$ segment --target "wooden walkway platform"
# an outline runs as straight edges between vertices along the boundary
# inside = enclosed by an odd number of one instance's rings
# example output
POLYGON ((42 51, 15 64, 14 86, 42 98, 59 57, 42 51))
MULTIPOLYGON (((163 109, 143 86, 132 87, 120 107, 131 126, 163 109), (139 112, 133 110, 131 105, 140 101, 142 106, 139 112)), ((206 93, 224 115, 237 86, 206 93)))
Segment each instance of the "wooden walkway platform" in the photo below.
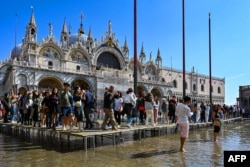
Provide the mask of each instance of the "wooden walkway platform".
MULTIPOLYGON (((133 133, 137 137, 133 140, 140 140, 144 138, 164 135, 176 132, 176 124, 161 124, 154 126, 146 126, 138 125, 131 128, 126 127, 122 127, 117 130, 100 130, 99 127, 92 130, 86 130, 80 133, 78 130, 66 131, 59 129, 55 130, 35 127, 24 125, 9 123, 4 123, 0 122, 0 133, 11 136, 21 137, 24 141, 29 142, 36 141, 42 145, 49 141, 52 145, 58 143, 65 143, 69 146, 72 142, 72 138, 80 138, 82 142, 83 148, 85 150, 92 148, 93 150, 97 146, 101 144, 105 140, 109 140, 114 145, 116 145, 124 142, 124 136, 129 133, 133 133)), ((206 123, 190 123, 190 130, 194 130, 194 129, 212 126, 211 122, 206 123)), ((229 123, 242 120, 242 118, 231 118, 233 119, 223 120, 224 123, 229 123)))

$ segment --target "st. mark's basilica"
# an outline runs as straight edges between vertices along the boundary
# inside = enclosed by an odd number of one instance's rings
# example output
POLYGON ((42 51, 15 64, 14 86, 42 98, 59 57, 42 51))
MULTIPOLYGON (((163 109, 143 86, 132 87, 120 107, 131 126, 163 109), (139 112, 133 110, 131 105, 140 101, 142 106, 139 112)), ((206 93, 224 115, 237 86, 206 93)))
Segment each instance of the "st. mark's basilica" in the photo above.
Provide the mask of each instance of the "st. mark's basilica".
MULTIPOLYGON (((62 29, 59 42, 53 35, 53 25, 49 24, 49 34, 40 41, 37 41, 38 32, 34 12, 32 12, 30 19, 27 23, 25 34, 21 43, 13 47, 10 58, 0 62, 0 85, 1 95, 9 91, 13 91, 17 94, 18 92, 37 90, 41 91, 54 88, 63 89, 63 82, 68 82, 72 88, 78 85, 84 88, 89 87, 96 97, 98 104, 103 100, 103 96, 106 87, 113 85, 115 89, 125 93, 129 88, 134 86, 134 63, 133 59, 129 57, 129 49, 126 39, 124 39, 123 45, 119 45, 114 33, 112 31, 112 26, 111 21, 107 21, 107 30, 103 38, 99 41, 92 36, 91 29, 86 33, 81 20, 79 24, 78 32, 74 34, 69 32, 65 20, 62 24, 62 29)), ((176 95, 180 100, 183 95, 183 75, 182 70, 174 69, 162 66, 162 56, 159 49, 156 56, 145 54, 143 44, 138 55, 137 78, 137 92, 143 90, 147 92, 151 92, 161 98, 165 97, 169 99, 172 95, 176 95)), ((185 81, 186 94, 192 98, 200 101, 209 102, 209 76, 196 73, 193 67, 190 72, 186 72, 185 81)), ((212 77, 212 98, 214 103, 223 104, 225 97, 225 79, 212 77)))

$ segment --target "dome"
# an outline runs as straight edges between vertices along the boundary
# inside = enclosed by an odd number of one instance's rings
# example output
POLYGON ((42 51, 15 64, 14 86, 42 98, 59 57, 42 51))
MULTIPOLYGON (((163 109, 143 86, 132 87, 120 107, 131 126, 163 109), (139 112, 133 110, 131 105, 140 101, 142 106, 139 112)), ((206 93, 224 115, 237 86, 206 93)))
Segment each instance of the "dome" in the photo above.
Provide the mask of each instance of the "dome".
POLYGON ((11 52, 11 57, 12 59, 17 58, 19 58, 20 57, 22 44, 19 44, 13 48, 11 52))
MULTIPOLYGON (((72 34, 74 35, 70 35, 69 39, 69 43, 70 45, 76 42, 77 40, 78 42, 79 36, 78 38, 78 34, 72 34)), ((84 44, 87 40, 88 36, 85 34, 81 34, 80 39, 80 41, 84 44)))

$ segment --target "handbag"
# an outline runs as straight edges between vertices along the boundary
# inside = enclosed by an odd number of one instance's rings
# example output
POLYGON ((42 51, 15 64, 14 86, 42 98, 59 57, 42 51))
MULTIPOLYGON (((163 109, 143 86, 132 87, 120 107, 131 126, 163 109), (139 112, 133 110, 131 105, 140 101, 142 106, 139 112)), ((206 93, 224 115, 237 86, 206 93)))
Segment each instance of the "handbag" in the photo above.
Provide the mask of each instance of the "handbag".
POLYGON ((76 108, 77 107, 81 107, 81 100, 76 102, 75 103, 76 108))
POLYGON ((139 111, 144 111, 145 109, 144 105, 140 105, 142 106, 139 106, 138 110, 139 108, 139 111))

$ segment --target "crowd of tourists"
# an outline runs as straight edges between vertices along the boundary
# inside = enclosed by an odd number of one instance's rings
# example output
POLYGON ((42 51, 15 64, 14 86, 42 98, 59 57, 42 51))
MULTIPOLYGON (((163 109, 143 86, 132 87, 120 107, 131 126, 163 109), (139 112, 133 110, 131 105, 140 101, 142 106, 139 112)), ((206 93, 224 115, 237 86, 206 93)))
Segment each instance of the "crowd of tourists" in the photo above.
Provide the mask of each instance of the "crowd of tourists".
MULTIPOLYGON (((213 133, 213 139, 216 143, 221 126, 221 120, 224 119, 239 117, 248 117, 247 113, 244 108, 242 108, 236 105, 231 106, 216 104, 206 104, 202 101, 199 101, 186 96, 181 99, 177 99, 176 96, 172 96, 171 99, 163 98, 160 99, 155 95, 140 90, 137 97, 132 88, 129 88, 124 96, 119 90, 115 90, 114 86, 111 85, 109 88, 105 88, 105 92, 103 96, 103 110, 104 118, 101 126, 101 130, 106 130, 110 128, 115 131, 124 125, 129 128, 133 126, 142 125, 154 127, 159 123, 164 124, 174 124, 176 131, 178 128, 180 135, 180 152, 185 152, 184 144, 189 134, 189 123, 208 122, 212 122, 214 128, 213 133)), ((5 124, 10 122, 14 124, 18 123, 31 126, 56 130, 57 128, 61 128, 63 130, 74 130, 83 131, 94 127, 92 120, 90 118, 90 114, 97 111, 96 100, 89 88, 87 87, 83 89, 79 86, 76 86, 72 92, 69 83, 63 83, 63 90, 59 93, 57 88, 39 93, 38 91, 27 91, 22 94, 15 95, 13 91, 5 94, 3 98, 0 99, 0 117, 5 124)))
POLYGON ((53 88, 52 91, 48 91, 38 92, 37 90, 31 91, 26 91, 22 94, 15 95, 13 91, 5 93, 4 97, 0 99, 0 103, 1 115, 4 123, 19 123, 23 125, 31 125, 34 127, 38 127, 50 129, 63 128, 63 130, 76 129, 83 130, 83 118, 87 119, 86 120, 85 129, 90 129, 94 127, 89 117, 89 113, 95 108, 95 99, 92 93, 89 88, 81 89, 79 86, 75 87, 73 94, 70 90, 70 86, 68 83, 64 83, 64 87, 61 93, 59 93, 57 88, 53 88))
MULTIPOLYGON (((19 123, 25 125, 30 125, 37 127, 52 129, 61 128, 64 130, 73 129, 78 129, 81 131, 84 129, 92 129, 94 126, 89 114, 96 111, 96 100, 89 88, 90 87, 82 88, 78 85, 72 91, 68 83, 64 83, 64 87, 60 94, 57 88, 52 89, 52 91, 47 91, 39 92, 35 90, 33 91, 26 91, 22 94, 20 93, 15 95, 13 91, 5 94, 3 98, 0 99, 0 116, 4 122, 19 123)), ((124 96, 119 90, 115 90, 114 86, 109 86, 104 94, 103 101, 103 110, 105 114, 101 128, 103 130, 110 128, 116 130, 121 127, 124 121, 126 126, 129 128, 134 125, 143 125, 154 126, 160 123, 164 123, 169 124, 176 123, 176 112, 175 114, 176 106, 183 101, 177 99, 176 96, 172 96, 171 99, 163 98, 159 99, 158 96, 142 91, 138 92, 138 95, 135 94, 132 88, 128 89, 124 96)), ((194 123, 201 122, 212 122, 212 109, 210 104, 206 104, 201 101, 192 100, 189 106, 193 114, 189 121, 194 123)), ((246 113, 244 109, 235 105, 230 107, 223 105, 220 109, 220 118, 224 119, 241 116, 246 118, 246 113)))

